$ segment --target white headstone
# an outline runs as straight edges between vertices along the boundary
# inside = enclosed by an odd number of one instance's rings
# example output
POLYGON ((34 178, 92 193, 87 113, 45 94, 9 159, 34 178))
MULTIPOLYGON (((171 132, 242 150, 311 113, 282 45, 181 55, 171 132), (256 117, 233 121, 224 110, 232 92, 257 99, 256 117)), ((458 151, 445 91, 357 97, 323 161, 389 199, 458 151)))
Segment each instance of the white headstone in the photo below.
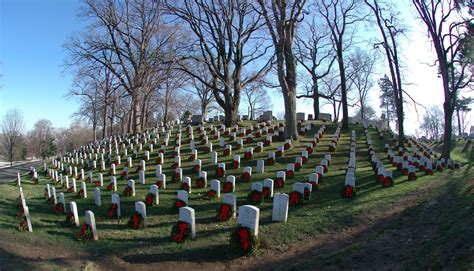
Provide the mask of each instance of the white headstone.
POLYGON ((232 206, 233 212, 233 216, 231 217, 235 218, 236 217, 236 213, 237 203, 236 196, 233 194, 228 193, 223 196, 223 203, 228 204, 231 206, 232 206))
POLYGON ((77 209, 77 205, 76 202, 72 201, 71 203, 70 201, 70 211, 74 217, 74 224, 77 228, 78 227, 80 226, 79 221, 78 213, 77 209))
POLYGON ((86 184, 85 182, 81 182, 81 188, 83 192, 84 198, 87 198, 87 189, 86 184))
POLYGON ((89 210, 90 211, 86 211, 85 216, 85 223, 91 227, 92 232, 93 236, 93 240, 98 240, 98 236, 96 226, 95 217, 93 212, 89 210))
POLYGON ((140 201, 139 202, 135 202, 135 211, 141 214, 143 218, 143 224, 146 229, 147 225, 147 221, 146 206, 144 202, 140 201))
POLYGON ((263 160, 258 160, 257 163, 257 173, 264 173, 265 161, 263 160))
POLYGON ((95 205, 97 206, 101 206, 101 199, 100 188, 96 187, 95 189, 94 187, 94 195, 95 205))
POLYGON ((159 205, 159 189, 157 185, 154 184, 150 186, 150 193, 154 195, 154 203, 155 205, 159 205))
POLYGON ((181 200, 186 203, 187 206, 188 204, 188 198, 189 196, 187 191, 183 190, 178 190, 177 197, 180 201, 181 200))
POLYGON ((63 192, 60 192, 59 195, 59 203, 62 204, 64 214, 65 212, 66 214, 66 204, 65 197, 63 192))
POLYGON ((145 184, 145 172, 142 170, 140 170, 139 173, 139 181, 141 184, 145 184))
POLYGON ((116 193, 115 193, 113 194, 112 195, 112 204, 116 204, 117 206, 117 217, 121 217, 121 212, 120 199, 120 195, 116 193))
POLYGON ((131 187, 132 191, 132 195, 134 198, 135 194, 135 181, 133 180, 128 180, 127 184, 130 188, 131 187))
POLYGON ((263 182, 263 186, 264 188, 268 187, 269 191, 269 197, 273 197, 273 193, 274 181, 271 179, 265 179, 263 182))
POLYGON ((215 180, 211 180, 210 189, 216 192, 216 197, 219 198, 220 198, 220 182, 221 181, 213 179, 215 180))
POLYGON ((179 209, 179 220, 188 223, 191 227, 191 239, 195 239, 196 238, 195 219, 195 212, 193 208, 189 207, 183 207, 179 209))
POLYGON ((256 207, 251 205, 244 205, 239 207, 238 218, 238 224, 241 226, 250 228, 253 232, 255 236, 258 236, 259 220, 259 216, 260 212, 259 208, 256 207))
POLYGON ((289 195, 284 193, 276 193, 274 197, 272 215, 272 221, 287 222, 288 215, 289 199, 289 195))

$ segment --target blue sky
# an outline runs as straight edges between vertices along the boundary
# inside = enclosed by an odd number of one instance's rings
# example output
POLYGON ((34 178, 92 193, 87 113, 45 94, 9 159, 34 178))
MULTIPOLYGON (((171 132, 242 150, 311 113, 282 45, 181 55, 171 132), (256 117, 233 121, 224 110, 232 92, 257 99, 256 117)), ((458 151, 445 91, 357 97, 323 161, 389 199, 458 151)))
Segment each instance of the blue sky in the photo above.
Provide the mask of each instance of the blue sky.
POLYGON ((70 116, 77 106, 74 101, 68 101, 63 98, 71 84, 71 76, 67 74, 63 75, 62 61, 65 57, 65 51, 62 46, 68 36, 81 28, 81 24, 75 16, 80 2, 72 0, 0 0, 0 70, 2 74, 0 94, 0 115, 12 108, 19 108, 23 111, 28 129, 38 120, 42 118, 50 119, 55 127, 68 127, 71 120, 70 116))
MULTIPOLYGON (((4 74, 0 81, 0 116, 10 109, 17 108, 22 110, 25 117, 27 129, 31 129, 36 121, 43 118, 50 119, 55 127, 68 127, 72 120, 71 116, 78 108, 77 102, 63 98, 71 86, 72 78, 69 73, 63 73, 62 63, 66 55, 62 46, 69 36, 83 28, 85 24, 78 19, 76 15, 81 1, 71 0, 0 0, 0 73, 4 74)), ((405 68, 405 82, 410 84, 405 87, 415 99, 425 105, 440 105, 442 100, 441 80, 436 76, 436 67, 429 67, 426 63, 434 63, 434 55, 422 24, 414 18, 414 14, 408 1, 400 1, 398 6, 410 30, 401 45, 403 60, 405 68)), ((415 133, 420 121, 413 107, 409 106, 406 111, 406 128, 409 133, 415 133)), ((283 103, 280 92, 270 91, 275 115, 282 110, 283 103)), ((311 113, 311 101, 298 101, 298 111, 311 113)), ((378 109, 378 89, 376 86, 370 96, 374 107, 378 109)), ((375 79, 381 78, 385 72, 382 66, 374 75, 375 79)), ((332 112, 330 107, 323 107, 322 112, 332 112)), ((421 117, 424 108, 418 108, 421 117)), ((372 47, 368 43, 366 48, 372 47)), ((356 110, 350 108, 351 113, 356 110)))

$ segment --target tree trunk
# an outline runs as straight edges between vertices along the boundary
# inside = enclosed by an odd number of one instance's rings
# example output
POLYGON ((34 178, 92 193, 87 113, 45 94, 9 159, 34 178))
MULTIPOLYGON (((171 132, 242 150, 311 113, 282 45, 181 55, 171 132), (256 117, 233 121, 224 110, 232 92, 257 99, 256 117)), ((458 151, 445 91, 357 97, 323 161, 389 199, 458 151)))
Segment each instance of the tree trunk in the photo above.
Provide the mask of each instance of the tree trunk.
POLYGON ((133 106, 133 117, 134 115, 133 122, 133 132, 136 134, 141 132, 141 119, 139 99, 137 97, 134 99, 133 106))
POLYGON ((345 70, 342 51, 343 51, 342 46, 342 44, 340 44, 337 51, 338 57, 338 63, 340 75, 341 83, 341 91, 342 111, 343 115, 342 120, 342 128, 344 129, 348 129, 349 127, 349 122, 347 96, 347 92, 346 79, 345 70))
POLYGON ((201 114, 203 121, 206 119, 207 107, 207 102, 203 102, 202 100, 201 105, 201 114))
POLYGON ((103 139, 106 138, 107 134, 107 104, 105 104, 103 112, 103 126, 102 137, 103 139))
POLYGON ((319 119, 319 112, 320 114, 319 107, 319 95, 317 82, 313 82, 313 106, 314 118, 315 120, 319 119))
POLYGON ((95 142, 97 139, 97 124, 95 120, 93 123, 93 141, 95 142))
POLYGON ((283 94, 285 106, 285 139, 288 139, 297 140, 297 131, 296 108, 296 89, 294 88, 290 89, 283 94))
POLYGON ((226 127, 231 127, 235 124, 237 123, 237 114, 238 108, 236 108, 233 106, 227 106, 224 111, 225 115, 225 119, 224 123, 226 127))
POLYGON ((463 133, 462 129, 460 117, 460 110, 458 109, 456 109, 457 120, 458 124, 458 134, 460 138, 462 135, 462 131, 463 133))
POLYGON ((115 114, 115 103, 112 103, 111 108, 110 126, 110 134, 112 137, 113 133, 113 129, 115 114))
MULTIPOLYGON (((403 122, 404 116, 403 109, 403 105, 399 105, 398 107, 397 105, 397 116, 398 122, 397 120, 398 128, 398 134, 399 132, 398 141, 398 146, 400 147, 404 147, 404 127, 403 122)), ((400 101, 396 101, 399 103, 403 103, 403 101, 401 98, 400 101)))
POLYGON ((360 107, 361 113, 361 119, 364 120, 365 119, 364 114, 365 109, 363 104, 361 102, 361 109, 360 107))
POLYGON ((443 142, 442 157, 446 159, 450 158, 451 147, 452 131, 452 117, 453 111, 450 105, 446 101, 443 105, 444 111, 444 131, 443 142))

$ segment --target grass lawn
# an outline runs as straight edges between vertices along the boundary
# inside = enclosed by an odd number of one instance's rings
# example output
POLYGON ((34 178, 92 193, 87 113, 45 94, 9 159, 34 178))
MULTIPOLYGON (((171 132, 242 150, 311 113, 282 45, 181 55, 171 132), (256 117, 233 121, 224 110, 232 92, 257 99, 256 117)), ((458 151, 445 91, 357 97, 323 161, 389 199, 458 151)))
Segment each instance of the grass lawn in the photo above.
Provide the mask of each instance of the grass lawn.
MULTIPOLYGON (((210 154, 204 154, 196 128, 194 132, 198 150, 198 158, 202 160, 202 170, 208 172, 208 187, 204 189, 192 189, 189 199, 189 206, 195 209, 197 238, 182 244, 174 243, 170 237, 171 228, 178 220, 177 211, 172 207, 179 184, 171 179, 174 174, 172 153, 175 130, 165 154, 163 170, 167 177, 167 189, 160 190, 160 205, 147 208, 148 228, 141 230, 132 230, 126 225, 133 210, 135 201, 143 201, 151 184, 156 183, 154 162, 162 139, 158 143, 147 164, 146 185, 138 184, 138 175, 135 170, 144 154, 140 153, 130 169, 130 178, 136 180, 136 197, 121 197, 122 220, 106 219, 106 213, 111 203, 111 192, 106 190, 110 177, 104 172, 104 185, 101 189, 102 207, 94 206, 93 185, 88 183, 88 199, 75 199, 75 193, 65 193, 67 202, 76 201, 81 224, 86 210, 92 210, 96 218, 99 241, 82 242, 75 240, 75 234, 80 229, 62 226, 66 215, 56 215, 52 204, 47 203, 43 194, 45 184, 52 181, 40 171, 40 185, 34 185, 28 175, 21 178, 33 225, 34 233, 18 232, 17 227, 19 221, 17 204, 18 188, 12 184, 0 185, 0 269, 47 269, 96 267, 100 269, 156 268, 171 269, 208 268, 285 269, 345 269, 374 267, 380 269, 425 269, 429 268, 474 269, 474 232, 471 227, 474 223, 474 178, 472 146, 465 147, 466 142, 458 141, 453 151, 453 158, 464 165, 458 170, 448 170, 429 176, 419 173, 417 181, 409 181, 390 165, 383 152, 383 146, 389 138, 388 133, 382 141, 372 127, 370 131, 376 152, 388 168, 394 170, 394 186, 385 189, 375 181, 368 155, 362 126, 354 125, 350 127, 357 132, 357 152, 356 195, 354 199, 342 199, 339 192, 343 188, 345 171, 349 157, 350 130, 343 130, 327 174, 323 177, 320 187, 304 205, 290 208, 288 223, 271 222, 272 201, 264 202, 257 207, 261 209, 259 236, 261 247, 253 257, 246 257, 229 246, 230 233, 238 226, 235 219, 223 223, 216 220, 217 209, 222 199, 206 200, 204 196, 209 189, 210 180, 215 179, 216 165, 210 165, 210 154)), ((257 160, 267 158, 268 151, 274 151, 283 142, 275 142, 260 153, 255 153, 252 161, 246 161, 243 155, 247 146, 256 146, 257 139, 250 145, 244 143, 244 148, 232 151, 232 155, 223 158, 223 148, 209 135, 221 162, 226 162, 228 168, 234 154, 241 154, 241 169, 227 169, 226 174, 236 176, 237 185, 236 192, 238 206, 249 204, 247 198, 251 184, 239 182, 243 167, 252 166, 255 173, 257 160)), ((284 188, 274 191, 289 193, 294 182, 305 182, 326 153, 337 125, 328 123, 326 132, 308 161, 292 180, 288 178, 284 188)), ((313 129, 299 140, 272 166, 266 166, 264 174, 252 174, 252 181, 262 181, 266 178, 276 179, 277 170, 286 170, 286 164, 293 162, 323 123, 314 121, 313 129)), ((187 160, 191 153, 186 135, 183 130, 181 153, 183 176, 190 176, 194 183, 198 175, 192 171, 193 162, 187 160)), ((118 178, 118 193, 123 192, 127 182, 118 178)), ((122 156, 122 165, 116 169, 119 175, 125 160, 122 156)), ((57 193, 66 191, 56 184, 57 193)), ((99 172, 94 172, 95 181, 99 172)))

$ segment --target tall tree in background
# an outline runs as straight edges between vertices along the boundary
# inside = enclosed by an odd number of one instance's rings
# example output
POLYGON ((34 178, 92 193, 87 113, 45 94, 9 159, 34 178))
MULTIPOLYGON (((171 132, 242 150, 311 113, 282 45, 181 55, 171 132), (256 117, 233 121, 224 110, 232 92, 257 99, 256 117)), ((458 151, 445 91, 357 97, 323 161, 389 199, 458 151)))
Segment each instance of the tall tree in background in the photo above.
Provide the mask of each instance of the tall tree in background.
POLYGON ((319 87, 320 81, 323 78, 328 75, 336 58, 330 47, 331 45, 329 38, 330 32, 316 22, 316 16, 313 15, 312 21, 303 28, 303 31, 308 34, 296 36, 296 57, 298 62, 310 76, 310 86, 306 88, 303 94, 297 95, 297 98, 309 98, 313 100, 313 111, 315 120, 319 118, 320 109, 320 99, 321 95, 319 87))
POLYGON ((261 0, 257 0, 260 8, 256 8, 264 18, 269 32, 272 39, 275 53, 277 60, 277 70, 278 78, 283 96, 285 105, 285 138, 297 140, 298 136, 296 116, 296 88, 297 78, 296 66, 297 62, 293 48, 294 44, 297 24, 303 19, 303 10, 307 0, 293 1, 281 0, 277 1, 261 0))
POLYGON ((22 155, 23 135, 25 123, 23 117, 23 115, 21 111, 17 109, 12 109, 14 110, 7 111, 2 120, 1 127, 1 131, 2 131, 0 143, 2 148, 2 152, 5 158, 10 162, 10 166, 13 166, 13 162, 20 159, 22 155))
POLYGON ((362 7, 359 0, 322 0, 317 2, 316 0, 317 10, 325 20, 328 28, 330 31, 334 49, 338 65, 340 77, 340 89, 343 115, 342 122, 342 127, 346 129, 349 127, 348 98, 347 93, 349 88, 347 86, 347 78, 344 54, 353 43, 353 40, 356 29, 355 24, 364 20, 365 16, 361 15, 361 9, 362 7))
POLYGON ((375 64, 376 58, 368 53, 358 48, 349 56, 349 69, 350 79, 352 83, 356 90, 356 97, 358 106, 360 109, 359 114, 358 114, 361 119, 365 119, 365 110, 368 105, 369 97, 369 92, 373 86, 373 81, 372 77, 375 64))
POLYGON ((243 95, 248 104, 249 110, 249 120, 256 120, 258 115, 262 113, 267 110, 271 110, 272 106, 271 100, 266 90, 261 82, 256 82, 244 88, 243 95))
POLYGON ((456 100, 456 102, 455 109, 457 118, 458 126, 458 134, 460 138, 465 131, 466 126, 465 121, 465 117, 466 113, 471 111, 470 104, 474 103, 474 98, 472 97, 461 97, 456 100))
POLYGON ((143 118, 140 103, 140 94, 144 89, 150 73, 155 72, 156 62, 162 62, 159 51, 171 34, 157 37, 157 33, 165 33, 158 31, 161 24, 160 1, 137 0, 123 1, 97 0, 84 0, 85 6, 81 12, 81 17, 94 21, 81 36, 71 38, 65 45, 70 55, 67 65, 72 66, 86 62, 95 62, 101 64, 113 73, 127 93, 131 96, 132 104, 132 115, 131 120, 133 132, 141 132, 143 118), (103 56, 109 53, 112 54, 112 62, 103 56))
POLYGON ((188 41, 182 43, 191 43, 184 46, 182 59, 178 63, 179 68, 208 87, 212 89, 215 100, 224 110, 225 116, 225 125, 229 127, 237 123, 237 116, 240 104, 242 88, 263 76, 270 70, 272 62, 271 58, 267 56, 267 51, 270 47, 267 41, 257 34, 263 25, 262 17, 254 11, 249 1, 239 0, 184 0, 182 1, 169 1, 167 8, 172 15, 180 19, 189 29, 188 41), (214 80, 210 81, 203 79, 188 62, 196 62, 205 67, 214 80))
MULTIPOLYGON (((394 92, 392 83, 387 75, 383 75, 385 76, 379 80, 378 84, 380 89, 380 93, 379 97, 380 101, 380 108, 385 117, 386 125, 387 129, 391 128, 390 127, 390 123, 394 117, 397 121, 396 116, 396 103, 394 97, 394 92)), ((397 126, 398 128, 398 123, 397 126)))
POLYGON ((447 0, 412 0, 419 17, 422 20, 426 27, 437 56, 436 62, 438 66, 438 70, 443 82, 444 101, 443 105, 444 115, 444 131, 442 157, 446 158, 450 158, 452 133, 453 133, 452 122, 452 118, 456 105, 456 101, 461 90, 465 88, 474 82, 472 71, 469 69, 472 64, 470 57, 463 55, 463 40, 469 37, 469 33, 468 28, 472 26, 473 18, 463 18, 461 13, 456 12, 464 3, 464 1, 447 0))
POLYGON ((54 130, 51 121, 46 119, 42 119, 37 121, 34 125, 33 129, 28 133, 28 148, 31 155, 45 159, 56 154, 57 148, 55 143, 54 130))
POLYGON ((397 37, 405 32, 403 28, 397 25, 397 13, 391 12, 388 16, 384 14, 384 9, 379 4, 377 0, 369 1, 370 0, 365 0, 365 2, 370 8, 375 17, 378 28, 382 37, 382 41, 373 45, 376 48, 382 49, 385 55, 390 73, 392 93, 395 105, 397 116, 398 144, 399 148, 404 146, 404 111, 403 107, 404 103, 402 81, 401 76, 397 37))
POLYGON ((443 113, 440 107, 438 106, 430 106, 432 107, 428 107, 424 115, 423 116, 423 120, 420 126, 420 127, 427 137, 432 139, 437 140, 440 138, 441 132, 443 129, 443 122, 444 122, 443 118, 443 113))

